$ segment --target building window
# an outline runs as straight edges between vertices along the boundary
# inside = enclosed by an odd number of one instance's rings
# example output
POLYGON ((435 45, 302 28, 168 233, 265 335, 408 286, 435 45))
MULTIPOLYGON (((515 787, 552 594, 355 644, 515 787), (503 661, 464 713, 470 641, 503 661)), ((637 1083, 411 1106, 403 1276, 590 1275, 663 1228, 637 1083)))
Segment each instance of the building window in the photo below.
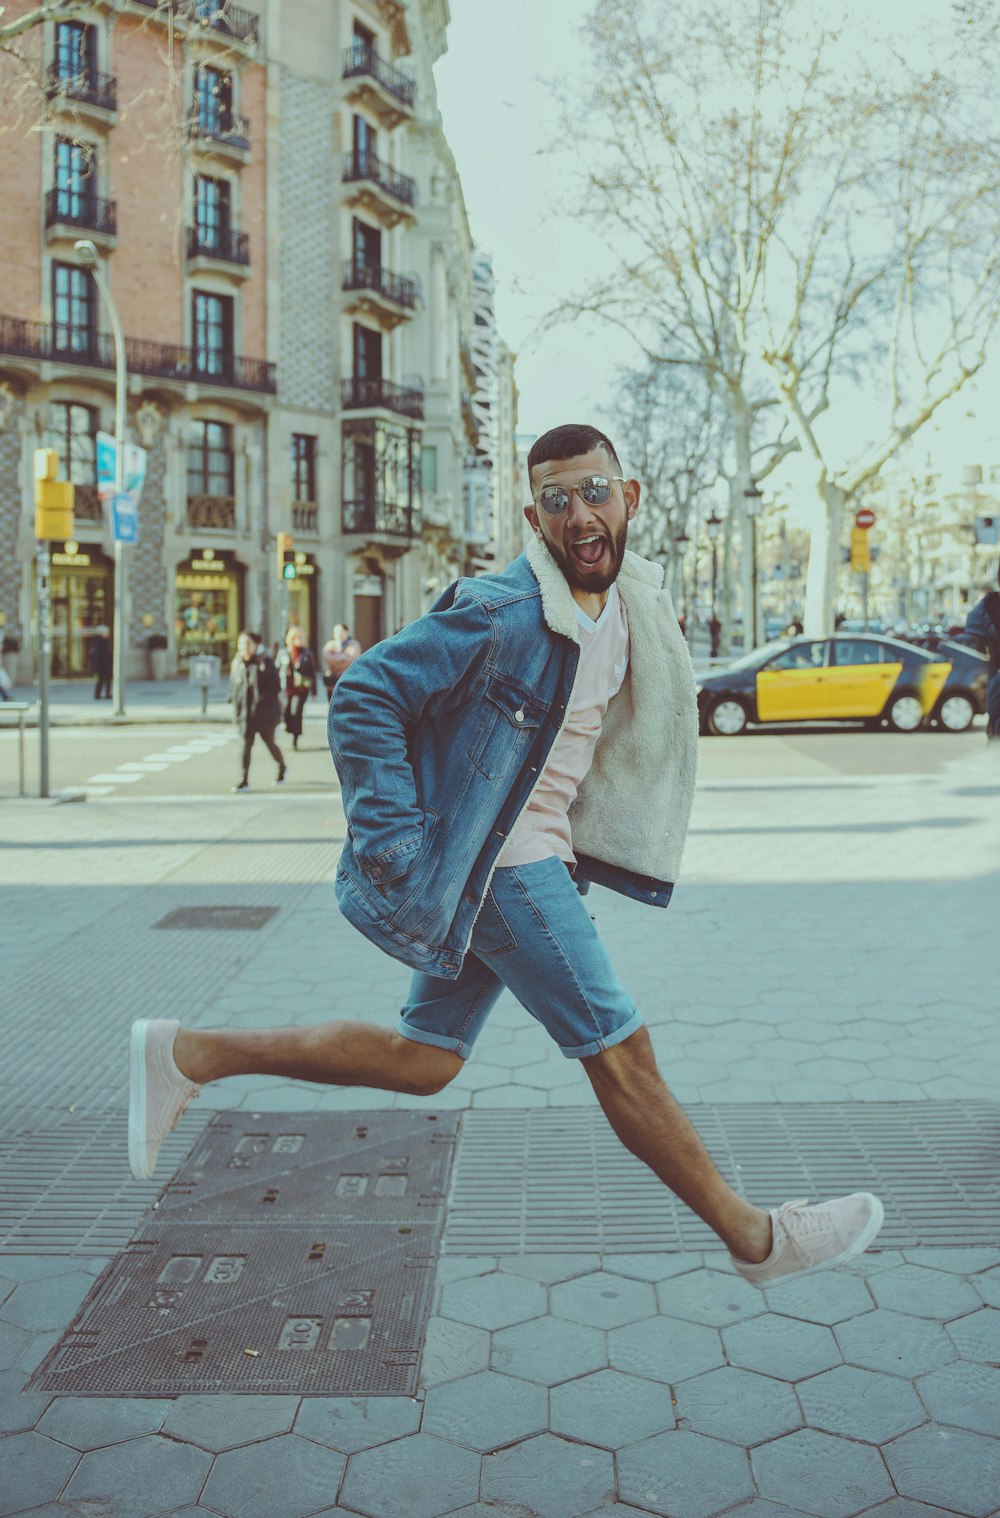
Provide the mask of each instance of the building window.
POLYGON ((370 29, 363 25, 358 19, 353 20, 353 35, 355 43, 373 50, 375 45, 375 35, 370 29))
POLYGON ((98 429, 98 415, 96 409, 79 403, 51 402, 49 408, 49 422, 46 446, 55 450, 59 459, 59 476, 80 485, 96 485, 96 433, 98 429))
POLYGON ((293 499, 298 502, 315 502, 317 498, 315 465, 316 457, 316 437, 312 435, 292 434, 292 471, 293 499))
POLYGON ((55 186, 57 193, 57 210, 60 215, 70 220, 80 219, 88 203, 95 198, 94 170, 94 155, 92 146, 68 138, 58 137, 55 146, 55 186))
POLYGON ((353 339, 354 379, 359 380, 377 380, 382 378, 382 334, 359 323, 353 325, 353 339))
POLYGON ((421 483, 424 496, 433 496, 437 494, 438 488, 438 450, 436 446, 423 445, 421 452, 421 483))
POLYGON ((96 70, 96 32, 94 27, 78 22, 65 21, 57 23, 55 30, 55 43, 54 72, 59 80, 76 80, 85 81, 91 77, 96 70))
POLYGON ((381 251, 381 231, 355 217, 352 224, 353 258, 355 274, 361 276, 365 270, 380 267, 382 262, 381 251))
POLYGON ((364 118, 355 114, 353 118, 353 143, 354 153, 362 172, 369 155, 376 156, 377 152, 377 136, 375 128, 364 118))
POLYGON ((195 111, 197 125, 200 131, 209 136, 220 136, 232 127, 233 100, 232 77, 227 73, 207 65, 198 65, 195 76, 195 111))
POLYGON ((193 294, 193 308, 194 366, 197 375, 222 379, 231 372, 233 352, 233 298, 196 290, 193 294))
POLYGON ((188 455, 188 495, 227 496, 234 496, 234 458, 232 446, 232 428, 227 424, 208 420, 192 419, 188 455))
POLYGON ((57 262, 52 264, 53 296, 52 301, 54 346, 57 351, 88 352, 94 348, 96 331, 94 289, 93 280, 87 272, 77 266, 57 262))
POLYGON ((198 175, 195 180, 195 221, 199 247, 205 249, 220 249, 230 228, 230 186, 227 181, 198 175))

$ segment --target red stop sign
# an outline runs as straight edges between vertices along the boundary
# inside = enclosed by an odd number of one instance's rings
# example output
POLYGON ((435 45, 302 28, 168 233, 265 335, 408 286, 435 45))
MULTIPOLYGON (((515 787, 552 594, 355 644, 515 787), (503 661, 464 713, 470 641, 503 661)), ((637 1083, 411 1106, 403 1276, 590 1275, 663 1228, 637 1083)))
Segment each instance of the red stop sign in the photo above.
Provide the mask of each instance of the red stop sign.
POLYGON ((862 508, 857 511, 855 518, 855 524, 858 528, 865 529, 869 529, 874 526, 876 519, 874 511, 869 508, 862 508))

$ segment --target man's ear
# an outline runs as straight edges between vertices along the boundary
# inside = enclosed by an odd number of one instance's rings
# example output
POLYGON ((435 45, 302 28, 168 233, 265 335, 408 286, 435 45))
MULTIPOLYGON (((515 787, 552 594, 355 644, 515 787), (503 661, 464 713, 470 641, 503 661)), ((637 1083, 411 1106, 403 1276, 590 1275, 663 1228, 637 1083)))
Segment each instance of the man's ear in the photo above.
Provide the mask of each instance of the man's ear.
POLYGON ((639 481, 634 479, 624 481, 623 488, 627 509, 628 520, 633 520, 638 512, 641 492, 641 487, 639 481))
POLYGON ((536 506, 534 504, 523 507, 524 516, 536 534, 540 534, 540 526, 536 506))

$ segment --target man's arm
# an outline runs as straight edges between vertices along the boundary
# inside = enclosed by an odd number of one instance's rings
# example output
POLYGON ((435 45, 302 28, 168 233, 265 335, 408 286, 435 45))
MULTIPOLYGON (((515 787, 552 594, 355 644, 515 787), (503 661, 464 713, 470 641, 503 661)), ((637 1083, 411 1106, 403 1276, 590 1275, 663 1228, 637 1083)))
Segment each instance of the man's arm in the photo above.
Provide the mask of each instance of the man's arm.
POLYGON ((417 725, 464 704, 482 676, 494 646, 495 627, 488 611, 473 597, 450 599, 447 592, 436 607, 399 633, 362 654, 337 681, 329 711, 328 736, 336 768, 344 785, 348 824, 358 862, 378 878, 389 880, 403 876, 421 844, 423 821, 407 744, 417 725))

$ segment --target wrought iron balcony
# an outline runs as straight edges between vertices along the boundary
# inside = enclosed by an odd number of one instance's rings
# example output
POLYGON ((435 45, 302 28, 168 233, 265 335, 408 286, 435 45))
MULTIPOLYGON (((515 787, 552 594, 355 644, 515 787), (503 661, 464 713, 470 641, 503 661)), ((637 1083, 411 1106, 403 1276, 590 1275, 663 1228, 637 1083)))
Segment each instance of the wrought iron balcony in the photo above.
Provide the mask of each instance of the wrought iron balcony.
POLYGON ((355 258, 344 261, 343 286, 344 291, 371 291, 402 307, 413 310, 416 304, 417 286, 413 279, 398 276, 377 263, 364 259, 355 258))
POLYGON ((188 226, 187 251, 189 258, 206 257, 243 266, 250 266, 249 235, 224 225, 214 226, 203 224, 188 226))
POLYGON ((199 25, 242 44, 255 46, 259 44, 259 18, 248 10, 231 4, 226 0, 134 0, 138 4, 152 10, 161 9, 186 22, 199 25))
POLYGON ((188 526, 195 529, 222 530, 234 530, 236 526, 236 505, 234 497, 203 494, 194 494, 187 497, 187 518, 188 526))
POLYGON ((241 153, 250 153, 250 120, 244 116, 237 116, 230 110, 218 109, 201 116, 196 110, 189 122, 189 136, 196 139, 205 139, 222 148, 231 149, 241 153))
POLYGON ((292 504, 292 531, 308 534, 315 534, 318 530, 318 507, 316 503, 304 501, 297 501, 292 504))
POLYGON ((344 183, 367 181, 375 185, 386 194, 403 205, 413 207, 416 200, 416 181, 399 173, 369 150, 355 150, 344 155, 343 176, 344 183))
POLYGON ((371 45, 359 40, 346 50, 343 74, 344 79, 370 78, 389 94, 410 110, 414 109, 416 88, 414 81, 381 58, 371 45))
POLYGON ((117 112, 117 77, 102 74, 90 68, 83 69, 74 74, 69 75, 62 73, 57 65, 52 65, 47 72, 45 88, 47 97, 51 100, 61 96, 78 104, 93 106, 110 113, 117 112))
POLYGON ((60 187, 47 191, 45 199, 45 224, 47 228, 59 225, 67 225, 87 230, 108 237, 116 237, 116 202, 71 188, 60 187))
MULTIPOLYGON (((130 373, 151 377, 186 382, 190 381, 264 393, 276 393, 275 365, 265 360, 233 355, 211 355, 211 361, 187 348, 125 337, 126 365, 130 373)), ((35 361, 46 360, 111 370, 116 366, 112 335, 64 325, 31 322, 17 317, 0 314, 0 354, 35 361)))
POLYGON ((412 507, 388 503, 375 499, 360 500, 345 500, 342 504, 342 530, 344 534, 359 533, 382 533, 410 539, 419 537, 421 520, 419 512, 412 507))
POLYGON ((417 420, 424 418, 424 398, 422 390, 402 387, 380 377, 370 378, 353 378, 342 379, 341 390, 341 406, 345 410, 383 408, 417 420))

